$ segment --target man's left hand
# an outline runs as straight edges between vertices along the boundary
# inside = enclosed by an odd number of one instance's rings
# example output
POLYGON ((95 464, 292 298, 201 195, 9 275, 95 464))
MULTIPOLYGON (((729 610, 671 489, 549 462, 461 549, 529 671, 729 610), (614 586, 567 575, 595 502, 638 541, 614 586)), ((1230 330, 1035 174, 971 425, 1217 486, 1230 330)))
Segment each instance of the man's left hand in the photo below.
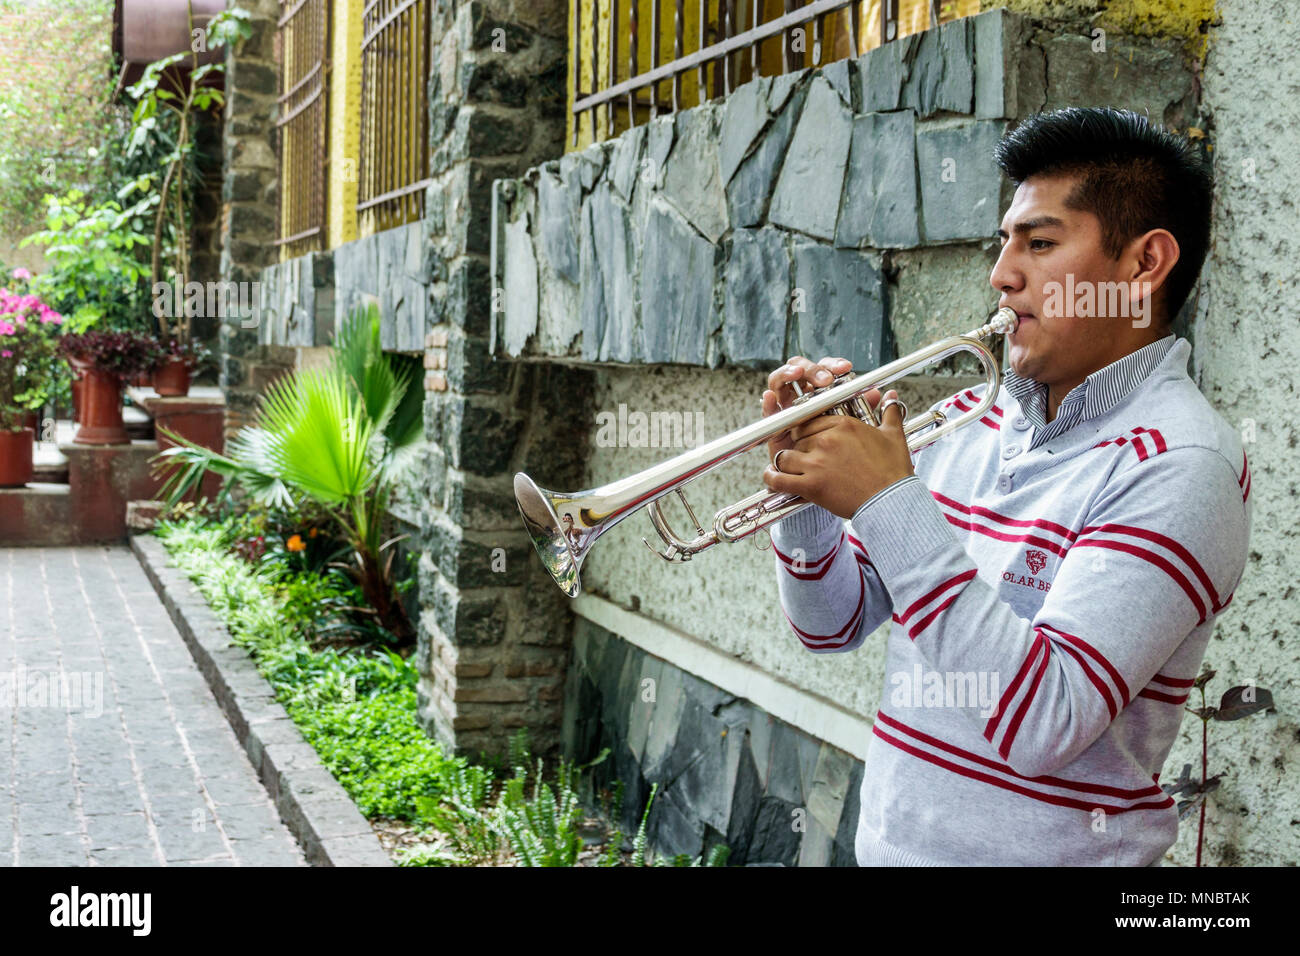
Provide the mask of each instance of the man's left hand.
MULTIPOLYGON (((897 404, 886 409, 880 426, 873 426, 851 415, 823 415, 790 429, 793 448, 781 455, 780 473, 769 463, 763 474, 763 482, 770 491, 796 494, 843 518, 851 518, 862 505, 877 493, 914 473, 903 425, 902 410, 897 404)), ((892 389, 884 398, 897 397, 892 389)))

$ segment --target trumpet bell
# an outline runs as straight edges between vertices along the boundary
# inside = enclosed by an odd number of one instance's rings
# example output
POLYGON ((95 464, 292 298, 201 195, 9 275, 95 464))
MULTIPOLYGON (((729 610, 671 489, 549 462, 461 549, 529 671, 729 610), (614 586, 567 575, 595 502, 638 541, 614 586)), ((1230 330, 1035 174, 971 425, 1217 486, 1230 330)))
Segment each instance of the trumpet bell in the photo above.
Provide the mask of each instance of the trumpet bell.
POLYGON ((517 473, 514 478, 514 490, 518 506, 527 531, 544 566, 561 589, 572 599, 581 592, 580 574, 585 549, 575 549, 557 512, 557 504, 570 499, 541 488, 525 474, 517 473))

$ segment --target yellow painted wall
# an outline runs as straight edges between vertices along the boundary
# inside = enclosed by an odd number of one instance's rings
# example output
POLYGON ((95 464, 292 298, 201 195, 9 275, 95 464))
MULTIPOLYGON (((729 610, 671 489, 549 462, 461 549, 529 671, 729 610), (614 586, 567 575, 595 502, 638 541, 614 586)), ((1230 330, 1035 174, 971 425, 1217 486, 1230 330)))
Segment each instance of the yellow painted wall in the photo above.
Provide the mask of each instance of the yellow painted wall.
POLYGON ((358 238, 357 212, 361 122, 360 111, 362 20, 364 0, 332 0, 331 59, 327 180, 327 235, 326 248, 331 249, 358 238))
MULTIPOLYGON (((863 53, 879 45, 880 0, 860 0, 861 22, 858 50, 851 48, 848 8, 826 17, 820 61, 815 60, 812 24, 808 23, 804 52, 792 55, 791 70, 826 64, 863 53)), ((638 73, 648 72, 651 56, 653 0, 622 0, 618 3, 616 84, 629 77, 630 9, 634 2, 638 11, 638 73)), ((580 89, 585 93, 592 89, 592 0, 569 0, 569 64, 578 58, 581 64, 580 89)), ((574 144, 574 78, 569 67, 566 149, 581 149, 598 139, 608 138, 606 106, 598 107, 595 137, 591 111, 585 111, 578 119, 578 136, 574 144)), ((609 69, 611 0, 599 0, 597 89, 609 88, 609 69)), ((900 0, 899 31, 904 37, 929 27, 929 0, 900 0)), ((700 0, 683 0, 683 56, 700 49, 700 0)), ((676 3, 672 0, 661 0, 660 65, 674 59, 676 3)), ((780 35, 765 40, 760 48, 759 74, 766 76, 784 73, 780 35)), ((941 20, 946 21, 980 12, 982 0, 948 0, 941 6, 941 20)), ((697 70, 683 74, 678 108, 690 108, 701 103, 697 70)), ((752 78, 750 52, 746 49, 734 54, 732 88, 752 78)), ((751 28, 753 0, 734 0, 737 21, 733 33, 751 28)), ((784 0, 759 0, 759 23, 768 22, 784 13, 784 0)), ((614 135, 629 128, 627 101, 623 96, 614 109, 614 135)), ((705 67, 706 100, 712 98, 720 61, 705 67)), ((705 0, 705 23, 717 28, 719 0, 705 0)), ((671 102, 673 82, 664 80, 659 87, 659 101, 671 102)), ((650 114, 645 105, 637 110, 637 123, 644 123, 650 114)), ((649 104, 648 88, 639 92, 640 103, 649 104)), ((704 46, 717 42, 717 37, 706 35, 704 46)))

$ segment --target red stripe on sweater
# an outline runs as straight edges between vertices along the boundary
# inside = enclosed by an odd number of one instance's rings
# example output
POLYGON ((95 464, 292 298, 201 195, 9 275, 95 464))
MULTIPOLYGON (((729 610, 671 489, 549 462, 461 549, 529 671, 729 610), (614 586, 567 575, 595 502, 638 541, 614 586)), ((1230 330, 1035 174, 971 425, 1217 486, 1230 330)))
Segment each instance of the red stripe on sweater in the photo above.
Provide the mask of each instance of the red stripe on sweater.
POLYGON ((902 615, 902 623, 906 622, 914 614, 939 596, 945 591, 957 585, 966 583, 977 575, 977 569, 973 568, 949 579, 913 603, 902 615))
POLYGON ((966 521, 949 514, 945 514, 946 520, 954 526, 966 530, 977 532, 997 540, 1013 542, 1025 542, 1033 544, 1051 551, 1059 556, 1064 557, 1068 549, 1052 541, 1028 534, 1012 535, 990 529, 970 521, 966 521))
POLYGON ((969 506, 939 492, 932 491, 932 496, 942 503, 967 515, 983 517, 995 522, 1013 527, 1036 528, 1059 535, 1067 542, 1072 542, 1080 534, 1055 522, 1044 519, 1018 519, 1009 517, 982 506, 969 506))
POLYGON ((1119 542, 1097 539, 1083 539, 1075 543, 1078 547, 1098 547, 1130 554, 1143 559, 1165 571, 1187 595, 1199 614, 1198 625, 1206 620, 1207 612, 1204 603, 1191 584, 1174 566, 1161 556, 1150 551, 1119 542))
MULTIPOLYGON (((978 420, 995 431, 1000 431, 1001 424, 994 419, 989 418, 986 414, 978 420)), ((959 399, 955 399, 948 405, 954 405, 961 411, 965 413, 971 411, 971 407, 964 404, 959 399)))
POLYGON ((916 636, 927 628, 939 614, 948 608, 961 594, 954 594, 911 627, 908 633, 910 639, 915 640, 916 636))
POLYGON ((861 620, 865 603, 865 575, 859 571, 860 594, 856 608, 845 625, 835 633, 827 635, 819 635, 804 631, 794 624, 787 613, 783 610, 791 627, 806 646, 817 649, 842 646, 853 639, 861 620))
POLYGON ((1044 635, 1035 629, 1035 636, 1028 653, 1020 668, 1000 700, 997 711, 987 722, 983 736, 991 743, 1003 715, 1007 712, 1010 702, 1014 699, 1021 684, 1027 675, 1035 659, 1038 655, 1040 642, 1045 642, 1044 635))
POLYGON ((1161 546, 1177 555, 1195 575, 1211 599, 1216 611, 1219 609, 1219 597, 1210 578, 1201 565, 1186 547, 1168 536, 1139 527, 1109 523, 1104 525, 1085 527, 1081 533, 1105 532, 1113 534, 1122 534, 1150 541, 1161 546))
POLYGON ((1038 665, 1031 685, 1021 701, 998 750, 1003 759, 1007 759, 1014 739, 1027 713, 1031 702, 1041 685, 1050 661, 1050 642, 1044 640, 1043 644, 1045 651, 1038 665))
POLYGON ((1180 679, 1167 677, 1161 674, 1157 674, 1152 677, 1152 682, 1162 684, 1166 686, 1178 688, 1189 688, 1195 685, 1195 678, 1180 679))
POLYGON ((1188 694, 1177 696, 1168 695, 1160 692, 1148 689, 1144 689, 1138 693, 1138 697, 1146 698, 1172 704, 1183 704, 1188 698, 1188 694))
POLYGON ((1130 694, 1127 685, 1122 676, 1106 657, 1085 641, 1077 636, 1064 632, 1054 626, 1043 624, 1041 627, 1063 638, 1082 650, 1102 666, 1111 678, 1115 686, 1120 692, 1122 700, 1125 707, 1130 701, 1130 694))
POLYGON ((926 761, 966 777, 984 782, 1047 803, 1079 810, 1091 813, 1094 809, 1101 809, 1110 814, 1115 814, 1144 809, 1164 809, 1174 806, 1173 798, 1167 796, 1161 801, 1141 803, 1125 807, 1103 805, 1034 791, 1016 784, 976 771, 955 764, 902 742, 881 730, 878 726, 873 726, 873 734, 901 750, 926 761))
POLYGON ((1075 658, 1086 675, 1096 688, 1106 703, 1111 720, 1114 720, 1118 713, 1118 709, 1113 695, 1109 687, 1089 665, 1083 657, 1082 653, 1067 643, 1062 643, 1061 647, 1075 658))
POLYGON ((1152 786, 1137 789, 1120 788, 1102 784, 1093 784, 1047 775, 1031 777, 1019 773, 1008 765, 960 748, 907 725, 878 709, 876 720, 915 739, 954 755, 1026 781, 1042 783, 1060 788, 1128 799, 1138 799, 1149 796, 1158 796, 1164 792, 1158 787, 1152 786))
MULTIPOLYGON (((845 536, 843 532, 841 536, 834 547, 825 555, 820 558, 812 560, 806 559, 802 561, 802 568, 814 568, 833 559, 843 541, 845 536)), ((782 562, 787 566, 794 567, 797 563, 793 557, 786 555, 773 545, 773 551, 782 562)))
MULTIPOLYGON (((964 394, 969 400, 977 404, 980 400, 970 388, 964 394)), ((1004 414, 1003 410, 995 404, 990 404, 990 411, 1001 418, 1004 414)))
POLYGON ((1084 528, 1082 533, 1105 532, 1116 534, 1123 534, 1144 539, 1160 545, 1178 556, 1188 567, 1198 579, 1215 605, 1219 603, 1218 595, 1209 576, 1198 561, 1187 548, 1177 541, 1165 535, 1139 527, 1109 523, 1103 525, 1084 528))
POLYGON ((1168 450, 1167 445, 1161 433, 1155 429, 1148 429, 1144 427, 1135 427, 1132 432, 1139 434, 1147 434, 1153 437, 1156 449, 1156 454, 1162 453, 1168 450))

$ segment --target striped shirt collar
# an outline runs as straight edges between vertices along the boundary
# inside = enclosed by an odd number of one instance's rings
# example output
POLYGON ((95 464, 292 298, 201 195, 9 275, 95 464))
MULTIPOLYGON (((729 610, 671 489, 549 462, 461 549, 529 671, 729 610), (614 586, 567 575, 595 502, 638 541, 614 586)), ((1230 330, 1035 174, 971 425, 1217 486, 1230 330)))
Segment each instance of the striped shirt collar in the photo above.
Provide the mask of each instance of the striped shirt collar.
POLYGON ((1178 340, 1172 332, 1163 337, 1090 374, 1065 396, 1052 423, 1045 420, 1049 387, 1032 379, 1020 376, 1008 366, 1004 371, 1003 384, 1007 391, 1020 405, 1026 418, 1034 427, 1034 437, 1029 446, 1034 448, 1080 423, 1106 413, 1138 386, 1165 357, 1178 340))

